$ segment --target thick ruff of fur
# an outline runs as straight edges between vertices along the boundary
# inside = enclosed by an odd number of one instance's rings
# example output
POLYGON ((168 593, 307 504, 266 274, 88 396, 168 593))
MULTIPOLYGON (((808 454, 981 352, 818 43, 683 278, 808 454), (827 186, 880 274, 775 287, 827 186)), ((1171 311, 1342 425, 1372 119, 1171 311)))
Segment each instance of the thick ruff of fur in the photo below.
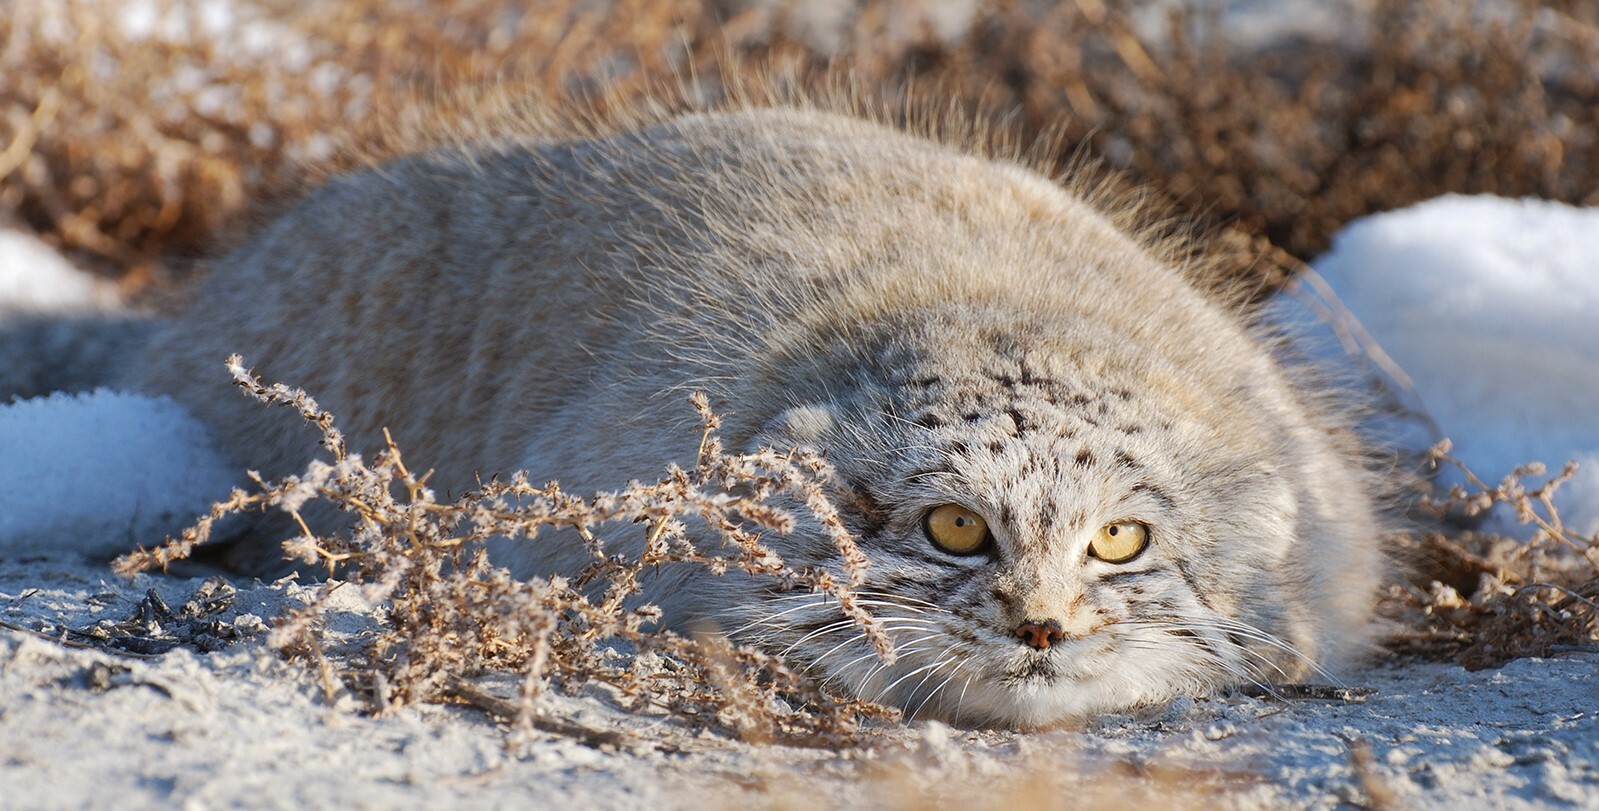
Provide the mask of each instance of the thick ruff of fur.
MULTIPOLYGON (((710 620, 861 696, 959 723, 1026 727, 1251 682, 1298 681, 1347 667, 1365 648, 1382 567, 1372 480, 1330 416, 1235 313, 1194 289, 1176 268, 1083 200, 1033 171, 847 116, 789 108, 692 115, 606 137, 441 149, 332 180, 219 264, 191 309, 150 341, 130 384, 175 396, 215 429, 241 464, 274 476, 300 471, 315 444, 296 416, 239 397, 220 373, 222 358, 241 352, 263 378, 301 385, 340 418, 356 449, 378 447, 384 426, 410 457, 437 468, 435 486, 462 491, 480 478, 525 469, 574 491, 613 488, 693 457, 698 436, 677 392, 702 387, 725 414, 732 445, 820 448, 839 469, 837 501, 872 561, 866 593, 898 643, 898 661, 884 666, 855 628, 817 595, 777 593, 751 578, 666 570, 647 590, 675 628, 710 620), (960 504, 983 516, 994 533, 989 554, 953 557, 930 543, 922 524, 929 509, 960 504), (1102 525, 1131 519, 1151 528, 1146 552, 1121 565, 1090 556, 1087 545, 1102 525), (1024 623, 1058 623, 1058 640, 1043 649, 1023 642, 1024 623)), ((546 537, 493 550, 521 574, 573 570, 587 554, 568 538, 546 537)), ((795 565, 830 565, 828 540, 805 529, 772 542, 795 565)))

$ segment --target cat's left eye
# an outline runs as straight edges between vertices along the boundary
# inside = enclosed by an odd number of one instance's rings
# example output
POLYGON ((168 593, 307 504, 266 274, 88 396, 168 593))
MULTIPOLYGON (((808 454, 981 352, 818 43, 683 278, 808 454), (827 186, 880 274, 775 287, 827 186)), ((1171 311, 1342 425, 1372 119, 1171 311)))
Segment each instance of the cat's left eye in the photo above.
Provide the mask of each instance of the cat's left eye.
POLYGON ((1135 558, 1147 547, 1150 535, 1148 525, 1137 521, 1122 521, 1104 525, 1088 545, 1090 554, 1106 562, 1116 564, 1128 562, 1135 558))

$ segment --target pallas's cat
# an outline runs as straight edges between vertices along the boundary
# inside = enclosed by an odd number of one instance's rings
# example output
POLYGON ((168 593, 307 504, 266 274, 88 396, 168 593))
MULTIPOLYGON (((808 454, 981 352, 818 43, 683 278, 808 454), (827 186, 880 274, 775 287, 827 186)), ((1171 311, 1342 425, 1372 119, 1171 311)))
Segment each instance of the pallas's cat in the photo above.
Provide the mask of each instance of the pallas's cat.
MULTIPOLYGON (((741 448, 806 446, 822 451, 838 470, 834 499, 872 562, 864 592, 898 644, 898 661, 887 666, 820 595, 781 594, 753 578, 666 571, 647 590, 675 628, 709 619, 856 694, 962 724, 1029 726, 1250 682, 1297 681, 1346 666, 1365 648, 1382 559, 1372 481, 1339 418, 1282 365, 1239 313, 1201 293, 1163 253, 1057 183, 1027 168, 841 114, 778 108, 689 115, 612 135, 558 142, 515 139, 431 151, 331 180, 218 263, 190 309, 159 331, 130 372, 139 388, 173 395, 217 430, 238 463, 274 476, 300 471, 316 448, 298 419, 230 392, 218 362, 240 352, 263 378, 301 385, 338 417, 357 447, 377 445, 385 426, 408 455, 436 468, 435 487, 460 490, 494 474, 526 469, 575 491, 614 488, 693 456, 698 436, 677 392, 699 387, 726 416, 725 437, 741 448)), ((586 560, 582 548, 554 537, 494 549, 503 563, 527 575, 575 568, 586 560)), ((805 529, 771 541, 795 565, 828 565, 832 543, 805 529)))

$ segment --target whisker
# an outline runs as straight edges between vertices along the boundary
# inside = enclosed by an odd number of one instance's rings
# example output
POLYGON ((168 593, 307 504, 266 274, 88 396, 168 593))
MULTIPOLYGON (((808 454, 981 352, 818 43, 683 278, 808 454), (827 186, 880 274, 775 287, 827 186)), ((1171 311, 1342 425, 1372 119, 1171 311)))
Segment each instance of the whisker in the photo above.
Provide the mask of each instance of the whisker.
MULTIPOLYGON (((933 609, 943 613, 949 613, 940 606, 914 598, 881 599, 894 596, 876 592, 857 591, 855 600, 857 604, 869 606, 883 606, 901 608, 918 614, 927 613, 926 609, 933 609)), ((805 593, 805 594, 786 595, 770 598, 770 602, 779 602, 813 598, 818 596, 824 598, 811 605, 823 606, 836 603, 835 598, 830 594, 805 593)))
POLYGON ((950 675, 946 676, 933 690, 929 691, 927 695, 907 717, 912 718, 919 717, 922 711, 930 701, 946 688, 959 672, 960 668, 959 660, 951 659, 957 666, 951 670, 950 675))
MULTIPOLYGON (((728 633, 729 636, 733 636, 760 625, 773 623, 778 618, 809 609, 821 607, 827 603, 818 601, 795 607, 757 619, 728 633)), ((804 595, 809 597, 814 595, 804 595)))
MULTIPOLYGON (((863 689, 879 673, 893 665, 883 661, 873 649, 847 663, 826 679, 823 683, 828 683, 836 679, 844 679, 851 669, 860 663, 873 659, 877 660, 858 682, 863 689)), ((897 662, 903 662, 905 657, 932 649, 920 644, 934 638, 937 634, 929 634, 893 649, 897 662)), ((809 672, 820 660, 806 667, 804 672, 809 672)))
POLYGON ((883 592, 861 590, 855 593, 864 596, 884 598, 903 603, 911 603, 942 611, 946 610, 941 606, 934 603, 903 595, 883 592))
MULTIPOLYGON (((937 667, 927 673, 909 694, 913 696, 924 687, 930 678, 941 669, 950 664, 956 664, 955 672, 958 671, 961 660, 958 656, 949 656, 950 652, 961 643, 957 640, 945 648, 935 658, 939 660, 937 667)), ((931 698, 937 694, 939 688, 934 688, 918 705, 915 711, 911 713, 909 717, 915 718, 931 698)), ((943 684, 949 683, 947 678, 943 684)))
POLYGON ((960 718, 965 699, 972 680, 978 674, 974 673, 970 673, 965 680, 960 694, 957 701, 955 717, 960 718))
MULTIPOLYGON (((1276 670, 1280 676, 1286 678, 1290 675, 1279 665, 1261 653, 1235 641, 1231 637, 1236 636, 1272 647, 1300 660, 1314 672, 1338 686, 1344 686, 1340 680, 1290 643, 1271 633, 1243 621, 1225 617, 1195 618, 1186 623, 1167 620, 1142 620, 1126 621, 1118 624, 1139 625, 1147 627, 1181 630, 1193 633, 1211 632, 1220 634, 1231 649, 1255 658, 1276 670)), ((1214 657, 1217 663, 1225 665, 1219 657, 1214 657)))
POLYGON ((1235 632, 1241 636, 1272 646, 1301 660, 1314 672, 1338 686, 1346 686, 1335 676, 1320 666, 1311 658, 1283 639, 1258 627, 1236 619, 1220 618, 1217 623, 1218 627, 1235 632))
POLYGON ((933 663, 910 671, 897 679, 884 688, 877 690, 875 701, 881 701, 898 685, 908 679, 922 672, 941 666, 940 663, 933 663))
MULTIPOLYGON (((834 647, 804 667, 801 672, 808 673, 821 664, 824 660, 853 643, 858 642, 866 643, 865 634, 858 634, 834 647)), ((922 651, 922 649, 913 647, 939 635, 937 631, 891 647, 891 652, 897 657, 922 651)), ((838 673, 842 674, 858 663, 873 658, 881 659, 880 654, 868 644, 868 652, 839 668, 838 673)), ((879 661, 879 666, 887 667, 887 663, 879 661)))
MULTIPOLYGON (((809 633, 789 645, 779 656, 786 657, 798 646, 815 638, 857 628, 856 622, 852 619, 840 620, 809 633)), ((900 622, 898 618, 891 618, 884 621, 881 627, 885 632, 889 632, 914 629, 919 630, 937 630, 921 622, 900 622)))

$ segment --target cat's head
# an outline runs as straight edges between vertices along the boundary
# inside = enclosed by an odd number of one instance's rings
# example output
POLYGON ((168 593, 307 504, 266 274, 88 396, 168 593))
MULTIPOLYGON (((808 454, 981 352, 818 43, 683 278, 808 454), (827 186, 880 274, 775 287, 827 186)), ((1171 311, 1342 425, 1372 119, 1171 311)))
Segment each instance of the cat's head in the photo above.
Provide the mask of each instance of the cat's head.
MULTIPOLYGON (((946 356, 888 353, 834 378, 832 397, 785 409, 768 425, 761 442, 815 447, 837 467, 835 500, 872 564, 861 595, 892 635, 897 660, 886 665, 829 600, 816 594, 763 592, 725 613, 741 637, 782 654, 818 679, 919 715, 976 725, 1035 726, 1244 683, 1300 681, 1317 668, 1321 591, 1339 587, 1337 573, 1317 573, 1305 549, 1323 528, 1304 494, 1318 449, 1299 447, 1279 394, 1227 386, 1093 340, 1040 347, 978 337, 946 356)), ((831 546, 801 531, 778 546, 792 564, 826 565, 831 546)), ((1349 504, 1353 529, 1360 532, 1368 503, 1349 504)))

